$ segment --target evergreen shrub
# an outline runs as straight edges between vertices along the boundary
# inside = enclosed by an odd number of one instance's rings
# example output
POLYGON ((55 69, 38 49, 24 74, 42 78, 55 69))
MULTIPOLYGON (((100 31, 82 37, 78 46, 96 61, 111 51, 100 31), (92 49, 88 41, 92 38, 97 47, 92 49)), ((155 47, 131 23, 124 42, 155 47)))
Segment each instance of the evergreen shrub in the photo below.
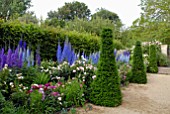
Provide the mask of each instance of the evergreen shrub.
POLYGON ((132 73, 131 77, 130 82, 135 83, 143 84, 147 83, 146 71, 145 68, 144 64, 143 55, 141 44, 141 42, 139 41, 137 41, 134 49, 133 59, 132 66, 132 73))
POLYGON ((157 58, 157 53, 156 46, 154 45, 150 45, 149 50, 149 65, 147 70, 149 71, 147 72, 153 73, 157 73, 158 71, 157 58))
POLYGON ((97 70, 96 77, 92 83, 91 85, 92 89, 92 91, 90 97, 90 101, 95 104, 98 105, 111 107, 120 105, 122 100, 122 97, 120 87, 120 77, 119 77, 117 68, 114 53, 113 55, 114 50, 112 34, 113 34, 111 29, 103 29, 101 36, 102 37, 101 42, 100 52, 100 57, 97 70))

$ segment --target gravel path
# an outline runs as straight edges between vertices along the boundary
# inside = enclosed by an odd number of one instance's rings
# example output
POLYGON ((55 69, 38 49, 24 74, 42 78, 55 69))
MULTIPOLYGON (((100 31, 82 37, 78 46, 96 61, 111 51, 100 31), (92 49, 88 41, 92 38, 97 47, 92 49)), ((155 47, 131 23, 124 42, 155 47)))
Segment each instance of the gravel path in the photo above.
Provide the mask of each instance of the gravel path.
POLYGON ((170 114, 170 75, 156 74, 148 74, 148 82, 146 85, 140 84, 130 84, 128 87, 122 88, 123 97, 123 101, 121 106, 113 108, 111 108, 96 106, 92 105, 93 109, 92 111, 87 111, 86 113, 83 109, 79 109, 79 113, 82 114, 170 114))

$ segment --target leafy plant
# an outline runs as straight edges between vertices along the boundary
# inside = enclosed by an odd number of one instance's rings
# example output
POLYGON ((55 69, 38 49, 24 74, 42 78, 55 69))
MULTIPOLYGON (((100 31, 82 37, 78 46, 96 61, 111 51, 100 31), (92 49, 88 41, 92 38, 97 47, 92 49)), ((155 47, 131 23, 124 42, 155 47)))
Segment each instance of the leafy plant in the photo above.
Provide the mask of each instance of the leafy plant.
POLYGON ((44 84, 48 83, 48 82, 50 79, 49 75, 48 75, 44 73, 40 73, 38 72, 36 77, 34 79, 33 83, 38 84, 44 84))

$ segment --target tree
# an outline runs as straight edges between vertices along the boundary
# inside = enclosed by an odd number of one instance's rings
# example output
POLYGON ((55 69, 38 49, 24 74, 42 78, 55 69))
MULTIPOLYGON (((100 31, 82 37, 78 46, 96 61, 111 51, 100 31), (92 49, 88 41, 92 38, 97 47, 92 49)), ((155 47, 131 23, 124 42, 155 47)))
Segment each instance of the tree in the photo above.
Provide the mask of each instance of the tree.
POLYGON ((168 43, 168 49, 167 51, 170 57, 170 31, 169 33, 170 29, 170 6, 169 8, 170 4, 170 0, 141 0, 141 9, 143 10, 143 14, 147 19, 153 23, 157 23, 155 24, 153 24, 157 27, 159 31, 154 30, 156 31, 156 34, 159 34, 162 41, 166 42, 167 45, 168 43))
POLYGON ((156 55, 157 57, 157 50, 155 45, 150 45, 149 50, 149 61, 148 72, 153 73, 157 73, 158 71, 157 59, 156 55))
POLYGON ((17 19, 21 22, 27 23, 28 24, 29 23, 38 24, 38 20, 35 14, 33 13, 35 12, 29 12, 25 13, 22 17, 20 17, 17 19))
POLYGON ((143 54, 141 44, 141 42, 137 41, 135 47, 133 56, 132 71, 132 75, 130 81, 130 82, 135 83, 143 84, 147 83, 146 73, 144 65, 143 54))
POLYGON ((121 21, 119 17, 116 13, 110 11, 103 8, 99 9, 100 8, 97 9, 98 11, 92 15, 92 18, 96 18, 99 17, 103 19, 108 19, 112 21, 112 22, 116 24, 117 23, 119 22, 120 24, 121 21))
POLYGON ((100 8, 97 9, 98 11, 92 15, 92 20, 97 18, 101 18, 106 20, 110 20, 112 23, 113 25, 114 23, 114 29, 115 27, 114 31, 115 37, 116 39, 120 39, 120 30, 123 25, 119 17, 116 13, 110 11, 103 8, 99 9, 100 8))
POLYGON ((91 86, 92 86, 92 91, 90 97, 91 102, 97 105, 113 107, 113 106, 117 106, 121 104, 122 98, 120 87, 120 77, 119 77, 117 68, 114 53, 113 55, 114 50, 113 43, 113 34, 111 29, 103 29, 101 37, 102 37, 101 42, 100 52, 100 57, 97 70, 97 74, 95 79, 91 86))
POLYGON ((170 22, 170 12, 169 8, 170 4, 170 0, 141 0, 141 8, 144 12, 143 14, 152 21, 154 20, 155 21, 164 22, 162 21, 170 22))
POLYGON ((57 12, 55 11, 51 11, 48 13, 48 17, 49 19, 53 18, 57 18, 63 20, 68 20, 66 21, 70 20, 74 20, 75 18, 76 17, 80 19, 89 19, 91 12, 89 8, 88 10, 88 6, 84 3, 81 3, 77 1, 76 1, 69 3, 64 3, 66 4, 62 7, 57 9, 59 10, 57 12))
POLYGON ((0 18, 4 19, 5 20, 14 19, 19 17, 20 16, 21 16, 26 13, 26 10, 31 7, 31 0, 23 0, 25 1, 21 0, 0 0, 0 18))

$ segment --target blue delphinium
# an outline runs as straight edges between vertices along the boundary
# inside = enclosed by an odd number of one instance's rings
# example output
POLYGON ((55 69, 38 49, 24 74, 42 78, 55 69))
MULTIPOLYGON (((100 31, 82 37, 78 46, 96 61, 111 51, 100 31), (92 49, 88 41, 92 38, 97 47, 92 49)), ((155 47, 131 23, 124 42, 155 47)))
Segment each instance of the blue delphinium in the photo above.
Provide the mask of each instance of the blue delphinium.
POLYGON ((61 58, 62 51, 61 47, 60 42, 58 42, 57 55, 56 53, 57 61, 60 65, 61 61, 62 63, 61 58))

